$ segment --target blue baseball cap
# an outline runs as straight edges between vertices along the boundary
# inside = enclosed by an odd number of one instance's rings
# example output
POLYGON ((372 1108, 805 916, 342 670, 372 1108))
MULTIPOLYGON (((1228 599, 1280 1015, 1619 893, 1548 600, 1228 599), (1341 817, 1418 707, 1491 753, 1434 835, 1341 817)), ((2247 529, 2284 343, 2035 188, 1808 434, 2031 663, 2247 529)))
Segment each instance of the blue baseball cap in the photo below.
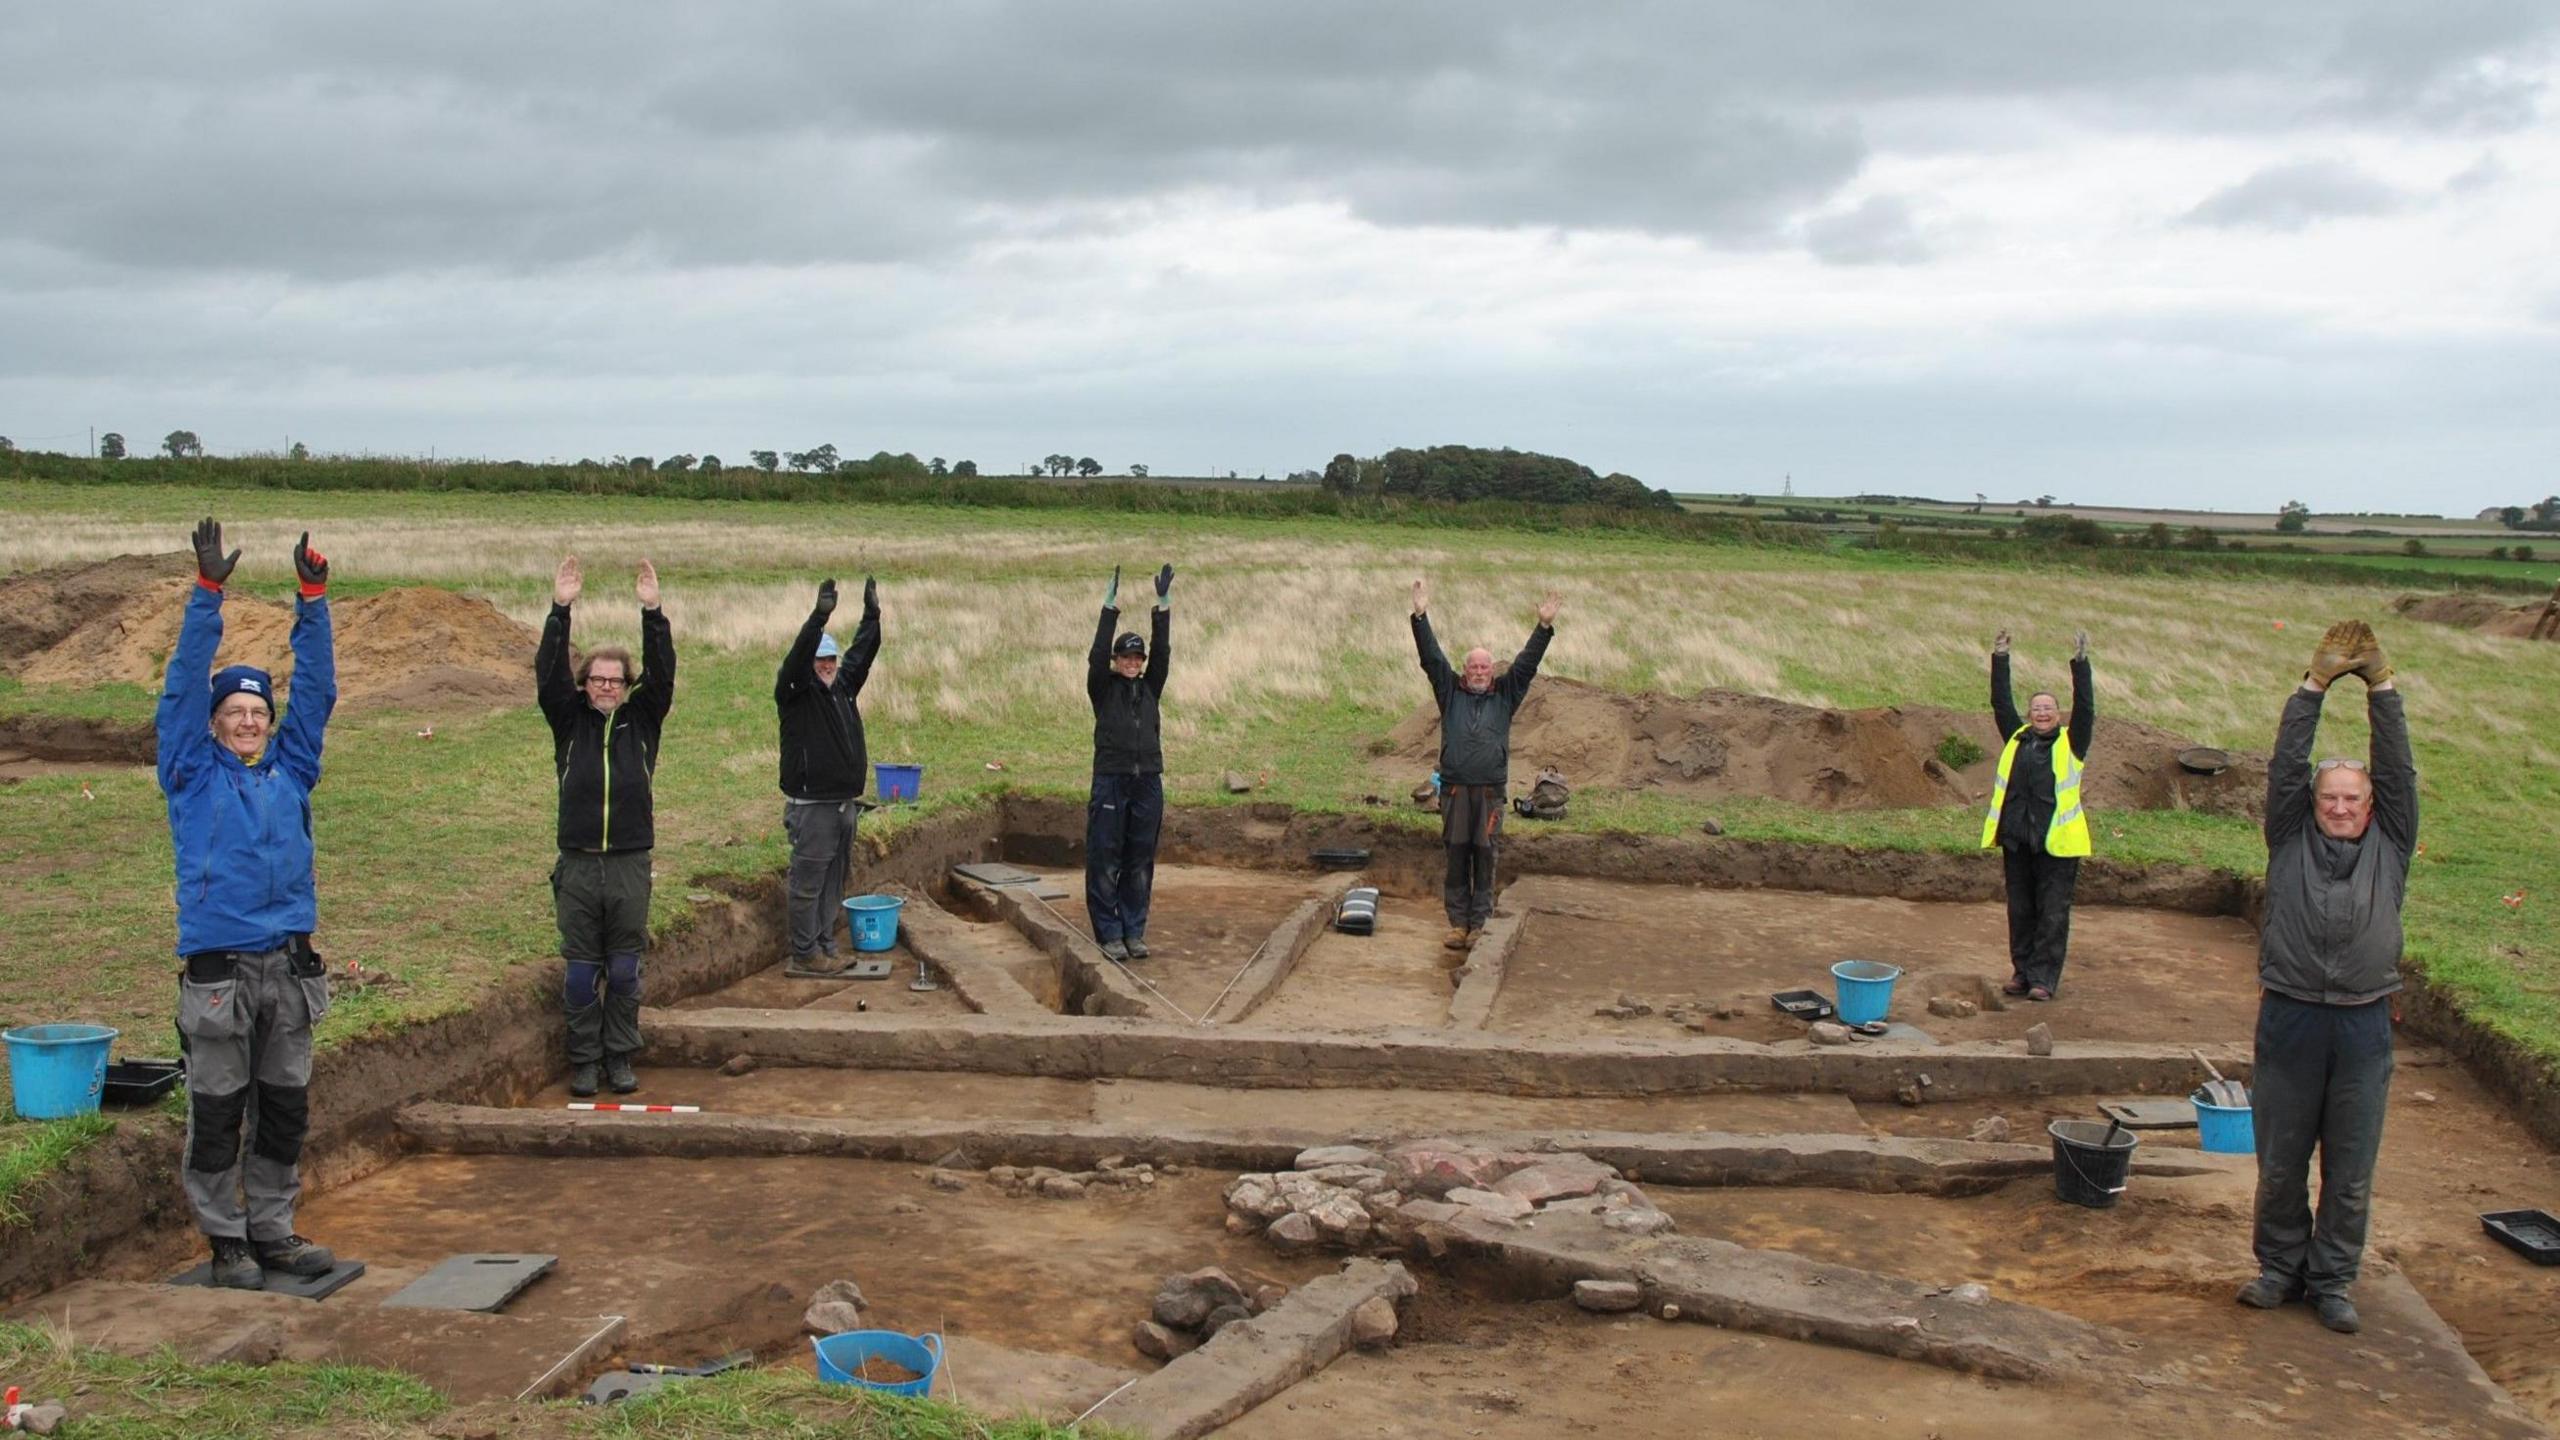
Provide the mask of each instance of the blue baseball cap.
POLYGON ((243 693, 254 695, 264 703, 271 718, 275 712, 272 680, 268 672, 248 665, 233 665, 215 672, 211 682, 211 704, 217 708, 230 696, 243 693))
POLYGON ((838 658, 842 653, 839 644, 831 634, 822 634, 815 653, 815 659, 838 658))

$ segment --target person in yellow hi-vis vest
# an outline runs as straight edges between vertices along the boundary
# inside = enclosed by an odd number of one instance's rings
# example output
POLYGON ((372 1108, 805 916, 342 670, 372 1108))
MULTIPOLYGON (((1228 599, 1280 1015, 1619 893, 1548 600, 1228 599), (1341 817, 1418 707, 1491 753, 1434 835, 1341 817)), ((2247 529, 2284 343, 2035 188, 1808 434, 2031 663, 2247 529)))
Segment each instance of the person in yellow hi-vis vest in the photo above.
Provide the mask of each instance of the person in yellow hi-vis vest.
POLYGON ((1994 641, 1991 665, 1991 700, 1994 719, 2005 739, 1981 836, 1982 848, 1999 848, 2004 860, 2012 975, 2003 992, 2040 1002, 2054 999, 2067 952, 2071 906, 2080 859, 2091 853, 2090 829, 2082 802, 2083 775, 2094 721, 2094 689, 2085 630, 2078 633, 2071 668, 2074 702, 2066 731, 2058 699, 2049 692, 2035 692, 2022 721, 2011 691, 2008 630, 2002 629, 1994 641))

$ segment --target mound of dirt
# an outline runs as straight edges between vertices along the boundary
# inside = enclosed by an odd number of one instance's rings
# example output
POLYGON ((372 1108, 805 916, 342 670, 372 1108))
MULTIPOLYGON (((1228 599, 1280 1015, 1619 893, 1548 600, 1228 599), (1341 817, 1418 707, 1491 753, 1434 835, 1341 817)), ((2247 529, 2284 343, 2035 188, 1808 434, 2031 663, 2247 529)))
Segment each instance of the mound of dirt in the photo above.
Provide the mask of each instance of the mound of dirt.
MULTIPOLYGON (((1652 789, 1701 800, 1756 795, 1827 809, 1903 808, 1982 803, 1987 800, 2002 739, 1987 715, 1935 707, 1821 708, 1713 688, 1690 697, 1615 692, 1569 680, 1539 679, 1513 723, 1511 768, 1516 777, 1554 766, 1577 788, 1652 789), (1944 765, 1935 752, 1949 734, 1970 740, 1983 757, 1960 769, 1944 765)), ((2174 758, 2192 742, 2153 727, 2111 717, 2101 712, 2085 784, 2093 809, 2187 809, 2244 816, 2263 811, 2265 757, 2234 754, 2230 767, 2216 777, 2188 773, 2174 758)), ((1391 731, 1384 767, 1400 780, 1432 768, 1439 749, 1439 717, 1427 700, 1391 731)))
MULTIPOLYGON (((451 712, 519 704, 531 697, 535 632, 481 600, 430 587, 413 587, 331 603, 341 707, 451 712)), ((91 685, 120 680, 156 690, 178 635, 194 571, 191 555, 122 556, 98 563, 33 572, 0 581, 0 667, 29 684, 91 685)), ((285 684, 291 673, 289 605, 234 593, 224 604, 224 637, 216 664, 258 664, 285 684)))
POLYGON ((2491 598, 2469 593, 2430 596, 2404 595, 2392 601, 2391 610, 2405 618, 2454 626, 2500 637, 2560 641, 2560 587, 2556 587, 2553 596, 2547 601, 2515 606, 2504 605, 2491 598))

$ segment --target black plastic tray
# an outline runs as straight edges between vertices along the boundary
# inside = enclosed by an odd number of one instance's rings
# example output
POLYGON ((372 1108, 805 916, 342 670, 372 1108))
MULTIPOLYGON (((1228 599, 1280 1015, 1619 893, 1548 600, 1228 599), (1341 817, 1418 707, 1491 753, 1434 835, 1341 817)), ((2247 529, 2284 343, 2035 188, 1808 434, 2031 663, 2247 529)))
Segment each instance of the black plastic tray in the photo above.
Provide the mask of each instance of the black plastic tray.
POLYGON ((1833 1004, 1818 992, 1809 989, 1774 993, 1771 997, 1774 1007, 1791 1017, 1808 1023, 1830 1019, 1836 1013, 1833 1004))
POLYGON ((138 1106, 154 1103, 176 1086, 184 1073, 184 1060, 130 1059, 109 1063, 105 1073, 102 1099, 107 1105, 138 1106))
POLYGON ((2537 1264, 2547 1266, 2560 1265, 2560 1218, 2538 1208, 2483 1213, 2480 1218, 2484 1229, 2491 1237, 2537 1264))

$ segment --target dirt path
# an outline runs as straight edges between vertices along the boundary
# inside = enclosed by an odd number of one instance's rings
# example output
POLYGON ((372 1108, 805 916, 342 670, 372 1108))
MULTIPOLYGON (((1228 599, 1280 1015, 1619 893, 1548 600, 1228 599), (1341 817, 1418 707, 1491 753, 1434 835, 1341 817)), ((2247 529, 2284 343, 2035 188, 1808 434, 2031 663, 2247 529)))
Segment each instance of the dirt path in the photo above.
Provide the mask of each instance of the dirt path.
POLYGON ((2114 906, 2076 908, 2069 960, 2058 1001, 1953 1020, 1929 1014, 1928 999, 1941 992, 1973 996, 1976 976, 2008 977, 2005 906, 1847 897, 1774 890, 1704 890, 1542 877, 1516 885, 1508 903, 1532 912, 1520 948, 1511 956, 1489 1025, 1493 1030, 1541 1038, 1678 1033, 1663 1011, 1672 1001, 1750 997, 1739 1019, 1713 1022, 1708 1033, 1761 1042, 1803 1038, 1803 1027, 1775 1012, 1766 999, 1774 991, 1802 988, 1833 995, 1832 962, 1854 958, 1882 960, 1906 969, 1895 990, 1892 1018, 1915 1024, 1943 1042, 2015 1038, 2037 1023, 2049 1023, 2058 1038, 2190 1042, 2244 1038, 2254 1026, 2256 936, 2243 921, 2114 906), (1656 1014, 1627 1021, 1593 1015, 1624 992, 1648 1002, 1656 1014))

